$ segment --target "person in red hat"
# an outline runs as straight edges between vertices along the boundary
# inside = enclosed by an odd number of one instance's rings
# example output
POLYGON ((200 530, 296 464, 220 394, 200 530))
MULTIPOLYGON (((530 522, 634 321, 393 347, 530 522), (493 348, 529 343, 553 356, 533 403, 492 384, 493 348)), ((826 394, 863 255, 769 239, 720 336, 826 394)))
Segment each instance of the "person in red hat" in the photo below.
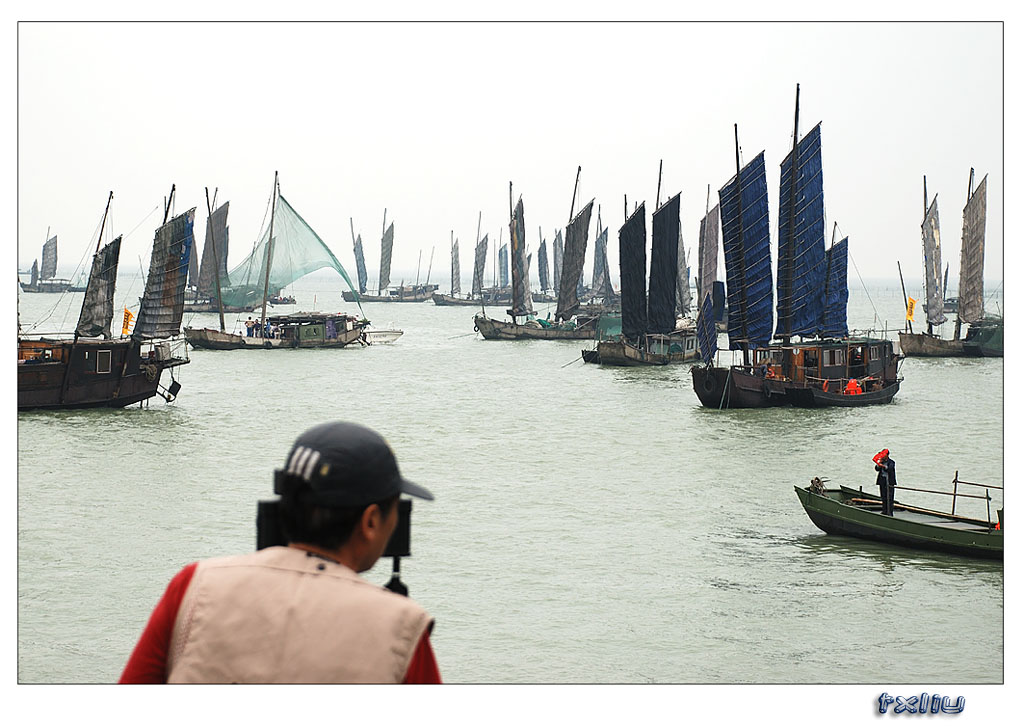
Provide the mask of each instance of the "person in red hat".
POLYGON ((359 577, 379 560, 397 526, 401 493, 433 501, 430 491, 402 477, 390 445, 376 432, 351 422, 333 422, 308 429, 294 443, 283 468, 275 472, 276 520, 282 532, 276 544, 248 554, 207 559, 188 565, 173 578, 152 614, 120 678, 121 683, 440 683, 440 675, 429 638, 435 620, 420 606, 407 597, 370 583, 359 577))
POLYGON ((873 457, 875 468, 878 473, 875 483, 879 486, 882 503, 882 515, 893 515, 894 495, 896 480, 895 462, 890 456, 888 449, 884 449, 873 457))

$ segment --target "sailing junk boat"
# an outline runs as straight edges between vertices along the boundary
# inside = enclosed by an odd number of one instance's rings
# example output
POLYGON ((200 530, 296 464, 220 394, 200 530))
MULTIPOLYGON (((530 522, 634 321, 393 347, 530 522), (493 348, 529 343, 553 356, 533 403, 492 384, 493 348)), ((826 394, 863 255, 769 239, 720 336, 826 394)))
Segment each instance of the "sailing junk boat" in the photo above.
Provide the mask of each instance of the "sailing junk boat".
POLYGON ((57 265, 57 236, 49 237, 49 234, 42 249, 42 266, 38 266, 38 261, 34 259, 30 274, 31 278, 29 283, 20 283, 22 291, 28 293, 40 292, 49 293, 62 293, 71 289, 71 282, 66 279, 55 278, 57 265))
POLYGON ((175 367, 189 363, 183 340, 179 338, 187 270, 193 244, 194 208, 162 224, 155 232, 149 272, 138 318, 130 337, 113 338, 111 332, 114 293, 121 241, 121 235, 101 248, 103 229, 102 223, 78 323, 72 339, 44 337, 31 339, 18 335, 18 409, 59 409, 127 406, 159 395, 169 402, 176 397, 181 385, 174 379, 175 367), (167 388, 162 387, 161 376, 164 370, 170 370, 172 381, 167 388))
MULTIPOLYGON (((646 246, 645 206, 641 204, 626 221, 619 233, 621 284, 622 334, 613 340, 597 341, 597 363, 617 366, 662 365, 687 361, 697 358, 697 339, 694 327, 678 329, 676 316, 679 268, 678 264, 680 195, 676 194, 653 214, 649 296, 645 290, 646 246)), ((585 356, 584 362, 594 358, 585 356)))
POLYGON ((712 303, 711 315, 716 328, 724 332, 727 328, 727 318, 725 288, 724 283, 717 279, 719 220, 720 204, 707 211, 700 224, 698 255, 697 297, 699 302, 703 300, 705 293, 710 294, 712 303))
POLYGON ((986 212, 987 176, 974 188, 974 170, 971 169, 968 200, 963 212, 960 283, 953 339, 944 339, 933 333, 933 327, 946 321, 943 298, 938 286, 938 272, 940 263, 937 197, 927 211, 922 227, 924 253, 928 332, 915 334, 911 331, 899 332, 901 348, 906 356, 946 357, 951 356, 974 356, 1001 357, 1003 348, 1002 317, 985 316, 983 279, 986 212), (960 338, 962 323, 969 323, 965 338, 960 338))
MULTIPOLYGON (((227 264, 229 241, 227 221, 229 202, 226 202, 213 211, 208 217, 201 263, 194 265, 199 256, 191 256, 189 280, 194 286, 194 301, 184 303, 184 310, 191 313, 198 312, 219 312, 215 282, 217 274, 223 280, 227 273, 227 264), (197 269, 194 275, 192 271, 195 265, 197 269)), ((251 305, 235 306, 224 305, 223 310, 229 313, 252 312, 256 306, 251 305)))
POLYGON ((250 255, 226 275, 220 285, 220 300, 227 305, 249 305, 262 301, 261 317, 246 335, 225 332, 221 318, 221 330, 185 328, 185 335, 192 347, 208 349, 265 349, 342 347, 361 340, 362 332, 369 322, 344 313, 301 312, 267 317, 266 308, 269 291, 282 289, 307 274, 326 267, 337 270, 351 290, 352 284, 345 270, 328 247, 280 193, 275 172, 270 225, 250 255))
MULTIPOLYGON (((449 295, 434 292, 431 297, 435 305, 444 306, 454 305, 477 306, 489 305, 494 306, 511 304, 511 297, 495 288, 483 289, 483 278, 488 246, 488 235, 484 234, 483 238, 478 238, 475 248, 473 281, 470 295, 467 299, 456 294, 457 289, 453 286, 453 293, 449 295)), ((453 277, 457 271, 457 261, 453 258, 453 277)), ((457 249, 453 249, 453 255, 457 255, 457 249)))
MULTIPOLYGON (((572 318, 579 304, 576 294, 576 282, 582 269, 586 246, 586 239, 593 200, 570 222, 567 232, 568 243, 560 296, 556 317, 561 323, 536 318, 529 286, 525 249, 525 227, 521 197, 511 216, 510 225, 512 240, 512 277, 513 299, 512 308, 506 312, 513 318, 510 322, 489 318, 482 312, 474 317, 474 329, 486 339, 588 339, 593 337, 596 331, 597 316, 581 320, 572 318), (527 320, 521 324, 516 321, 521 316, 527 320)), ((510 182, 510 207, 511 203, 511 186, 510 182)))
POLYGON ((358 295, 355 290, 343 291, 342 296, 346 302, 420 302, 430 300, 432 293, 440 286, 427 283, 407 286, 403 283, 395 288, 389 288, 394 237, 394 224, 387 225, 385 209, 384 230, 382 234, 380 272, 378 280, 378 292, 376 296, 360 292, 358 295))
POLYGON ((824 214, 819 123, 800 142, 794 128, 794 148, 781 165, 777 344, 772 342, 772 290, 767 191, 763 152, 740 170, 738 129, 736 133, 736 176, 719 191, 728 288, 730 349, 743 351, 743 364, 724 367, 711 365, 717 344, 709 329, 710 294, 704 290, 698 320, 704 365, 691 369, 695 392, 704 407, 739 408, 791 405, 810 407, 863 405, 890 402, 900 386, 897 369, 900 359, 887 339, 849 336, 846 320, 848 289, 846 284, 847 238, 834 245, 827 256, 824 246, 824 214), (862 393, 843 394, 850 378, 857 380, 862 393), (793 336, 801 336, 801 343, 790 343, 793 336))

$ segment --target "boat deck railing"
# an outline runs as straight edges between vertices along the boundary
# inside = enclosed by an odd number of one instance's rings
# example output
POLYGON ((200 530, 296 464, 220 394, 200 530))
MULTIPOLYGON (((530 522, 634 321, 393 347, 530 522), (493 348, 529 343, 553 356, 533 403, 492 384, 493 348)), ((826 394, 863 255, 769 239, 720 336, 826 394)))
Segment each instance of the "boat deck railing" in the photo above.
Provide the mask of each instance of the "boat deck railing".
MULTIPOLYGON (((987 520, 991 522, 991 497, 990 490, 1003 490, 1003 486, 976 483, 959 479, 959 471, 956 470, 952 482, 953 488, 952 492, 918 488, 898 485, 893 487, 896 489, 952 496, 951 514, 955 515, 956 501, 958 497, 965 498, 985 499, 987 520), (984 495, 972 493, 964 493, 959 490, 960 485, 965 485, 985 489, 984 495)), ((1002 520, 1000 511, 1000 521, 1002 520)))

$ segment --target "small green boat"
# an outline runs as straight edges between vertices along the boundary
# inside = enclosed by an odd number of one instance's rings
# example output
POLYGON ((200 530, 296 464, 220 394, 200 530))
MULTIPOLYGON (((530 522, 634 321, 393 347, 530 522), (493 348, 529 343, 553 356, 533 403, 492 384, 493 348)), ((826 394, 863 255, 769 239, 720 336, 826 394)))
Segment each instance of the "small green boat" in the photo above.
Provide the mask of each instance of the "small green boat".
POLYGON ((998 511, 999 521, 993 522, 929 510, 894 502, 894 514, 890 516, 881 514, 881 502, 878 495, 842 486, 837 489, 826 489, 819 478, 814 478, 809 487, 795 486, 796 493, 809 517, 817 527, 829 534, 848 536, 910 547, 947 552, 976 557, 1002 560, 1003 554, 1002 510, 998 511))

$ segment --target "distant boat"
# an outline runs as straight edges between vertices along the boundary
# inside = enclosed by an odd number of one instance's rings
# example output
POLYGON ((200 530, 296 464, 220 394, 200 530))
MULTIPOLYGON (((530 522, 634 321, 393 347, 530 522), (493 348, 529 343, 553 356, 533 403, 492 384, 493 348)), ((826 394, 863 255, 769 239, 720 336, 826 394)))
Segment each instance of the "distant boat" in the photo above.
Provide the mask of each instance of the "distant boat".
MULTIPOLYGON (((997 521, 971 518, 913 506, 894 501, 893 515, 882 515, 880 495, 842 486, 836 489, 825 488, 821 478, 813 478, 809 487, 794 486, 797 496, 813 524, 828 534, 856 538, 908 547, 990 559, 1003 559, 1003 542, 1002 509, 997 510, 997 521)), ((954 510, 957 497, 972 497, 962 491, 953 494, 954 510)), ((996 486, 969 484, 988 489, 996 486)), ((955 478, 953 482, 959 485, 965 483, 955 478)))
MULTIPOLYGON (((190 261, 189 274, 189 281, 191 288, 191 299, 184 304, 184 310, 189 313, 204 312, 219 312, 232 313, 251 312, 255 310, 256 304, 252 303, 244 305, 218 305, 217 292, 217 275, 222 280, 226 277, 229 246, 229 234, 227 219, 230 202, 226 202, 208 214, 201 264, 196 262, 200 256, 194 254, 190 261)), ((216 204, 216 192, 212 204, 216 204)))
MULTIPOLYGON (((527 272, 527 262, 525 252, 525 224, 522 197, 510 212, 512 280, 512 307, 506 311, 512 321, 506 321, 490 318, 482 312, 474 317, 474 329, 486 339, 512 340, 517 339, 589 339, 595 336, 597 316, 583 318, 574 316, 579 303, 576 293, 576 283, 582 270, 586 246, 586 239, 593 202, 588 203, 570 223, 567 234, 569 240, 566 264, 563 268, 562 291, 554 321, 538 318, 534 310, 527 272)), ((510 182, 510 209, 512 202, 512 187, 510 182)))
POLYGON ((342 313, 301 312, 267 317, 266 312, 271 290, 280 290, 307 274, 328 266, 338 272, 351 290, 353 286, 346 271, 323 241, 280 193, 277 176, 275 172, 269 228, 247 258, 228 273, 217 284, 219 288, 218 300, 225 305, 251 305, 255 299, 262 302, 261 314, 250 331, 240 334, 226 331, 222 314, 220 330, 206 328, 198 329, 187 327, 185 333, 189 343, 196 348, 222 350, 251 349, 337 348, 361 341, 363 329, 370 323, 365 319, 342 313))
MULTIPOLYGON (((113 338, 111 327, 121 236, 101 247, 103 231, 113 192, 108 199, 78 323, 70 339, 60 335, 35 338, 18 335, 18 409, 118 408, 147 400, 158 395, 169 402, 175 399, 181 385, 173 378, 176 367, 189 363, 184 342, 179 336, 187 268, 193 245, 194 208, 169 220, 165 209, 164 223, 156 230, 144 295, 132 335, 113 338), (161 374, 170 369, 172 381, 166 388, 162 385, 161 374)), ((126 314, 122 332, 129 326, 126 314)))
POLYGON ((643 202, 627 220, 619 232, 619 245, 621 288, 621 334, 609 340, 599 340, 596 344, 596 357, 585 355, 583 360, 613 366, 663 365, 691 361, 698 357, 696 329, 692 326, 684 328, 677 327, 680 264, 679 260, 680 194, 676 194, 654 212, 653 221, 649 295, 643 280, 647 271, 646 244, 646 212, 643 202))
POLYGON ((705 216, 701 219, 699 235, 698 254, 697 301, 702 301, 706 292, 711 294, 712 314, 716 329, 723 332, 727 330, 727 314, 724 282, 717 279, 718 259, 719 252, 720 204, 709 209, 710 191, 709 185, 705 216))
POLYGON ((371 327, 366 327, 363 331, 363 339, 368 345, 392 343, 402 336, 404 332, 400 329, 391 328, 385 329, 375 329, 371 327))
POLYGON ((391 266, 394 238, 394 224, 387 225, 385 209, 384 223, 385 227, 382 237, 380 273, 378 280, 378 295, 362 294, 357 294, 355 290, 343 291, 342 295, 345 302, 388 302, 392 303, 409 302, 424 302, 431 299, 431 295, 440 287, 436 284, 429 284, 429 269, 426 283, 422 284, 405 285, 404 281, 396 288, 390 288, 390 280, 391 266))
POLYGON ((899 388, 898 357, 890 340, 868 336, 850 336, 847 325, 847 237, 825 250, 820 123, 800 140, 796 129, 799 119, 799 92, 798 88, 792 151, 781 164, 777 323, 772 336, 772 278, 766 177, 763 151, 741 170, 737 127, 736 131, 736 175, 719 191, 729 300, 729 348, 743 350, 743 364, 721 367, 712 365, 718 342, 710 323, 711 295, 704 290, 697 319, 703 365, 691 368, 694 390, 703 406, 718 409, 790 405, 819 407, 840 404, 829 397, 804 396, 803 390, 814 389, 826 395, 843 393, 852 378, 861 392, 842 395, 844 407, 889 403, 899 388))
POLYGON ((58 258, 58 247, 56 234, 50 238, 48 229, 47 236, 42 251, 42 266, 38 266, 38 259, 34 260, 30 273, 30 282, 26 284, 19 281, 22 291, 28 293, 42 292, 47 293, 62 293, 71 290, 71 282, 66 279, 55 278, 58 258))
POLYGON ((974 188, 974 168, 970 172, 968 200, 963 211, 960 282, 953 339, 943 339, 934 332, 934 326, 946 321, 945 305, 938 287, 939 227, 937 195, 926 211, 922 231, 927 305, 927 332, 913 333, 908 320, 908 330, 899 332, 901 349, 906 356, 941 357, 959 356, 978 357, 1003 357, 1003 321, 1001 317, 986 315, 984 309, 984 284, 983 280, 986 214, 987 175, 974 188), (966 335, 960 339, 963 323, 970 325, 966 335))

